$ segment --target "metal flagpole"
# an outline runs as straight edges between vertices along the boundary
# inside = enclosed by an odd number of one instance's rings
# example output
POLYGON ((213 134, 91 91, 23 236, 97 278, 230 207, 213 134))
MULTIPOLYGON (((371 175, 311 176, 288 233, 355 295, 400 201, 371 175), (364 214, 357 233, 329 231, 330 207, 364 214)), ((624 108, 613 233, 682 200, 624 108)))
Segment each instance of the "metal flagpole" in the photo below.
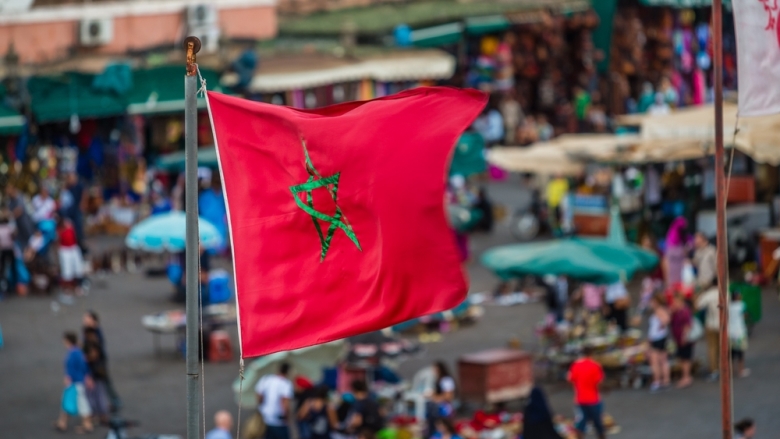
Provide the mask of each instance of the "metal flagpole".
POLYGON ((712 0, 713 63, 714 79, 715 121, 715 166, 716 188, 717 248, 717 256, 720 320, 719 340, 720 348, 720 388, 722 412, 722 434, 724 439, 732 439, 732 414, 731 381, 732 381, 728 332, 728 266, 725 212, 726 207, 725 168, 724 162, 725 158, 723 128, 723 49, 722 34, 722 0, 712 0))
POLYGON ((196 53, 201 49, 201 43, 198 38, 191 36, 185 39, 184 45, 186 53, 185 100, 185 201, 186 223, 186 262, 185 266, 186 280, 186 363, 187 385, 187 439, 198 439, 199 433, 200 401, 198 397, 200 377, 198 364, 199 348, 199 311, 199 249, 197 179, 197 93, 198 85, 197 76, 196 53))

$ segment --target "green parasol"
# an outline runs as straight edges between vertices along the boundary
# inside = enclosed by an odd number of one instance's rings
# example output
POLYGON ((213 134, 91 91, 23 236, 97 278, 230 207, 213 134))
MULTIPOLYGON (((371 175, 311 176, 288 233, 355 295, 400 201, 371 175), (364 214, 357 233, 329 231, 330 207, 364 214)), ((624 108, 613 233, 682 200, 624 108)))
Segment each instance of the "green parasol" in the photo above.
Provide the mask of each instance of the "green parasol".
POLYGON ((576 279, 602 284, 607 284, 631 278, 636 271, 653 269, 659 262, 656 255, 635 245, 626 243, 619 212, 613 208, 611 220, 610 235, 607 239, 593 238, 576 238, 502 246, 488 250, 482 257, 482 263, 503 279, 509 279, 526 275, 566 275, 576 279))

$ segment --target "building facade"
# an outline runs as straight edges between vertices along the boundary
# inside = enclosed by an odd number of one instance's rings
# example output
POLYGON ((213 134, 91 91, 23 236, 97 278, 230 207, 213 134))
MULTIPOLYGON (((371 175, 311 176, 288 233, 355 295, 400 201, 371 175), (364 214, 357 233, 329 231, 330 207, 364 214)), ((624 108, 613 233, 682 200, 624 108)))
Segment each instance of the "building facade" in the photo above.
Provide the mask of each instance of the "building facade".
POLYGON ((203 0, 123 0, 125 1, 45 5, 0 12, 0 56, 5 56, 11 47, 18 54, 20 64, 43 64, 82 55, 119 55, 153 49, 178 47, 187 35, 196 35, 202 39, 205 52, 216 51, 221 39, 258 40, 273 38, 277 33, 276 0, 224 0, 207 2, 203 0))

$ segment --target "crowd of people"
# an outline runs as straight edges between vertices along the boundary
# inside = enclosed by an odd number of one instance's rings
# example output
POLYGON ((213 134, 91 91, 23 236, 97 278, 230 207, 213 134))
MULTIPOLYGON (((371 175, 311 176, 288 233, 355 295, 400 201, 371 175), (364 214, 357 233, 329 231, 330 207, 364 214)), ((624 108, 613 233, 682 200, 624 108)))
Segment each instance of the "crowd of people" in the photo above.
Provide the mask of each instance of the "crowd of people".
POLYGON ((84 188, 75 173, 68 172, 55 200, 46 184, 41 184, 38 193, 28 200, 13 183, 6 186, 0 217, 0 285, 2 294, 16 293, 22 295, 26 294, 28 285, 44 290, 49 290, 58 279, 62 289, 61 301, 69 304, 73 302, 73 297, 84 293, 82 287, 86 271, 84 256, 86 250, 83 218, 84 188), (59 270, 51 270, 59 265, 59 270))
MULTIPOLYGON (((639 326, 646 316, 648 358, 652 373, 651 392, 658 392, 671 386, 671 358, 679 362, 680 378, 675 387, 684 388, 693 384, 692 367, 695 347, 701 339, 706 343, 709 380, 718 380, 720 323, 719 298, 715 248, 704 234, 699 232, 690 237, 687 231, 687 222, 681 217, 672 222, 663 246, 665 251, 661 252, 650 237, 643 238, 643 247, 661 256, 659 267, 648 274, 641 284, 640 302, 632 309, 631 296, 624 281, 602 286, 585 282, 573 287, 565 276, 551 277, 545 281, 545 300, 551 322, 563 322, 567 310, 580 309, 591 314, 596 314, 614 325, 618 333, 623 333, 632 326, 639 326)), ((743 364, 748 347, 747 310, 738 286, 730 292, 727 327, 731 355, 735 362, 737 377, 747 377, 751 373, 743 364)))
POLYGON ((257 397, 257 411, 245 426, 245 437, 252 439, 287 439, 291 438, 290 427, 291 423, 297 426, 297 436, 302 439, 373 438, 385 425, 385 415, 374 395, 370 392, 365 380, 355 380, 351 383, 350 392, 342 395, 338 406, 332 403, 330 388, 324 385, 313 385, 307 378, 300 376, 290 379, 291 368, 287 362, 279 365, 277 373, 262 377, 255 386, 257 397))

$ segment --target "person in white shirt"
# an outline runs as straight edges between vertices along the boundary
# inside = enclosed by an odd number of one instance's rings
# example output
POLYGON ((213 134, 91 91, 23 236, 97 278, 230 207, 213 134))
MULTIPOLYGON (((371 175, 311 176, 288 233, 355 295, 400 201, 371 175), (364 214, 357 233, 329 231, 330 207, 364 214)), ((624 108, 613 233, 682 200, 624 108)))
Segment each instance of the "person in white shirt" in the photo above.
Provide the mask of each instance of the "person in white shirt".
POLYGON ((255 388, 258 400, 258 409, 261 414, 266 425, 266 430, 265 439, 289 439, 289 434, 288 421, 287 417, 291 406, 290 402, 293 395, 293 386, 290 380, 287 378, 290 370, 290 365, 287 363, 282 363, 279 368, 278 374, 265 376, 260 379, 255 388))
POLYGON ((648 114, 654 116, 659 115, 667 115, 671 113, 671 109, 669 105, 664 101, 664 95, 661 93, 657 93, 655 97, 655 103, 648 108, 648 114))
POLYGON ((44 186, 41 186, 39 194, 35 195, 32 199, 32 205, 33 211, 32 215, 33 219, 36 223, 40 223, 41 221, 53 219, 57 208, 56 203, 44 186))
POLYGON ((433 366, 435 373, 435 379, 433 392, 426 406, 426 418, 429 436, 436 432, 435 424, 437 420, 443 417, 448 418, 454 414, 453 402, 455 398, 456 384, 449 371, 448 367, 443 361, 439 360, 433 366))

